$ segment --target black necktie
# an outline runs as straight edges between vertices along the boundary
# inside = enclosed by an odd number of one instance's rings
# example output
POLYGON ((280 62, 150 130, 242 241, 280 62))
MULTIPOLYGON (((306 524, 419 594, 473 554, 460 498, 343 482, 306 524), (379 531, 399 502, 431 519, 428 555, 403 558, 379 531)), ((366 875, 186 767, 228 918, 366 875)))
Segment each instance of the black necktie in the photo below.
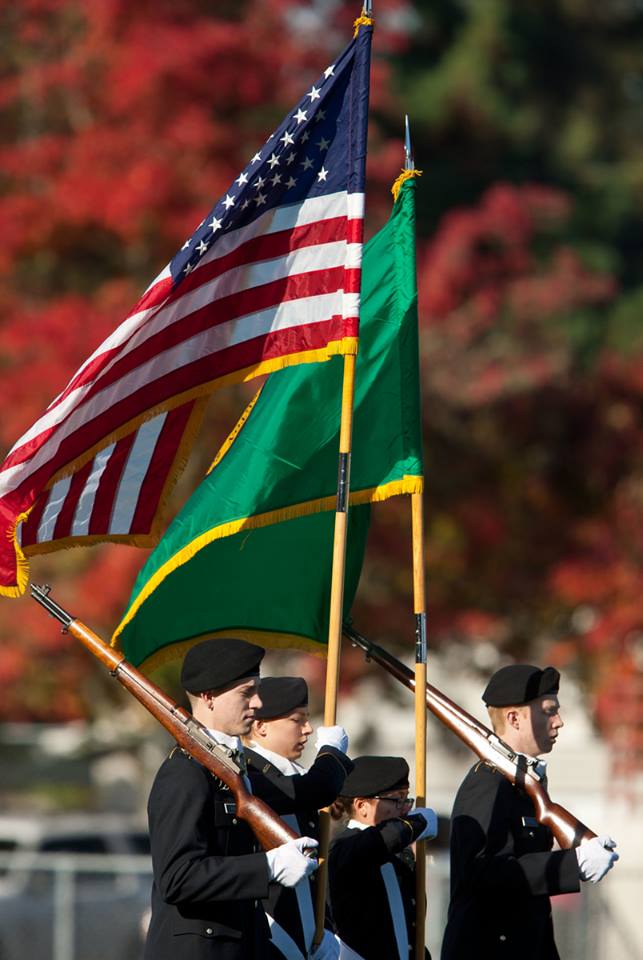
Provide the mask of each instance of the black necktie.
POLYGON ((235 748, 235 749, 226 748, 227 751, 230 757, 240 769, 241 775, 246 776, 247 774, 247 763, 244 750, 235 748))

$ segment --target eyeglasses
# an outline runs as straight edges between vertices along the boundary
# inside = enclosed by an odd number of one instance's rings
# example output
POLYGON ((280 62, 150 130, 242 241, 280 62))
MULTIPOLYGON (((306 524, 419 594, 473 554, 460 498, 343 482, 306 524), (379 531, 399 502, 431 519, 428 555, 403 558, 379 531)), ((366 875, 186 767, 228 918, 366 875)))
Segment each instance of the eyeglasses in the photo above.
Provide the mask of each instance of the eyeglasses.
POLYGON ((416 799, 412 797, 402 798, 398 798, 386 796, 375 795, 371 799, 385 800, 394 805, 399 810, 412 807, 416 799))

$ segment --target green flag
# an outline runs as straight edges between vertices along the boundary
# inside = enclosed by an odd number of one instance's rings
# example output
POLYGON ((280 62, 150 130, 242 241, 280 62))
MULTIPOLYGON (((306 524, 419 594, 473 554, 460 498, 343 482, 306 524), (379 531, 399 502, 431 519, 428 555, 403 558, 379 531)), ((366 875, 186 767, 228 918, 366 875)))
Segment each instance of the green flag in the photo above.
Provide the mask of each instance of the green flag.
MULTIPOLYGON (((151 668, 182 655, 190 644, 206 635, 235 635, 270 646, 295 647, 325 654, 328 624, 343 362, 337 357, 321 365, 302 365, 273 374, 247 409, 215 459, 212 469, 173 522, 137 577, 125 616, 112 638, 131 662, 151 668)), ((389 221, 365 246, 362 268, 360 343, 356 367, 350 502, 344 610, 349 610, 359 577, 368 527, 369 507, 357 507, 398 494, 422 491, 423 482, 415 264, 414 179, 403 181, 389 221)))

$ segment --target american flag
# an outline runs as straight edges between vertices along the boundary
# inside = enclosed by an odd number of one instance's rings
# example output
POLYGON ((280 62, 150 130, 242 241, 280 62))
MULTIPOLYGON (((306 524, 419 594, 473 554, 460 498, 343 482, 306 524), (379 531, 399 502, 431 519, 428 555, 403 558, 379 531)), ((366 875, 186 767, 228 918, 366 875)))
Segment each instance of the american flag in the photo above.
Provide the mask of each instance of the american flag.
POLYGON ((138 542, 158 524, 157 506, 185 454, 187 426, 193 414, 192 403, 225 383, 248 379, 293 363, 314 361, 357 350, 371 29, 364 25, 337 61, 327 68, 242 171, 121 324, 84 363, 38 421, 15 444, 0 469, 0 594, 16 596, 24 591, 29 576, 24 554, 107 538, 138 542), (172 428, 157 417, 182 407, 172 428))
POLYGON ((26 520, 18 529, 19 542, 25 555, 44 553, 76 544, 79 540, 85 545, 107 541, 149 546, 156 542, 160 534, 161 508, 165 502, 200 422, 204 404, 201 400, 189 402, 146 421, 134 432, 102 449, 73 474, 67 474, 56 481, 36 501, 26 520))

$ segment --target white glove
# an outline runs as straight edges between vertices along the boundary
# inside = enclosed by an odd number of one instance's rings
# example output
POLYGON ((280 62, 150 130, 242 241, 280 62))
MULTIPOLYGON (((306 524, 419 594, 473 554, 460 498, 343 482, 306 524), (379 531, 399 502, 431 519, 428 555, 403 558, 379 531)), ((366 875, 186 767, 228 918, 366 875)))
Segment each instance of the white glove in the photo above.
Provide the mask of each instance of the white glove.
POLYGON ((311 960, 338 960, 340 953, 340 947, 338 939, 329 930, 325 930, 322 940, 318 947, 311 955, 311 960))
POLYGON ((438 817, 435 811, 431 808, 415 808, 411 810, 409 815, 419 814, 424 818, 426 825, 423 831, 416 839, 421 840, 431 839, 436 837, 438 832, 438 817))
POLYGON ((301 837, 290 841, 272 850, 266 852, 269 870, 270 880, 281 884, 286 887, 294 887, 299 881, 312 874, 318 867, 316 856, 305 856, 302 850, 318 848, 318 842, 314 839, 307 837, 301 837))
POLYGON ((597 883, 604 877, 620 856, 615 852, 616 842, 608 836, 600 836, 582 842, 575 850, 579 866, 581 880, 597 883))
POLYGON ((324 746, 331 746, 344 753, 348 753, 349 743, 348 736, 344 728, 338 724, 333 726, 318 726, 316 733, 315 750, 318 751, 324 746))

